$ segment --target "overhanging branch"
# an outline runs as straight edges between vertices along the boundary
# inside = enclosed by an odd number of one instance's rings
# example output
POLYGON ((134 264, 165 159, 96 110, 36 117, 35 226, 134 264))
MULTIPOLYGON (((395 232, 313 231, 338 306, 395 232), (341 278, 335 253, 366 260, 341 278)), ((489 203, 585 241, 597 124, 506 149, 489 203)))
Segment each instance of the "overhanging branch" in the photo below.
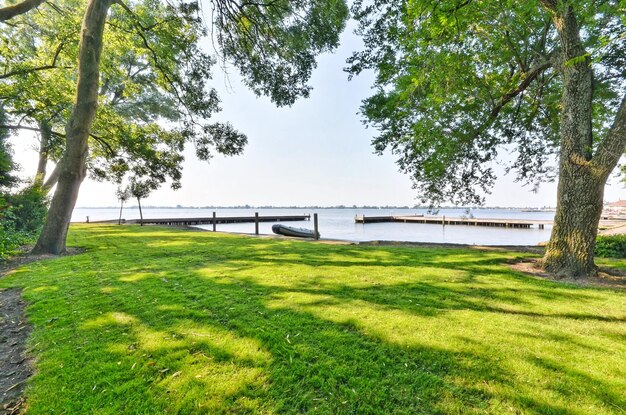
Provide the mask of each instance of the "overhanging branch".
POLYGON ((495 119, 499 114, 505 105, 528 88, 533 81, 544 71, 552 66, 552 62, 548 60, 541 63, 533 67, 526 73, 524 78, 516 88, 506 93, 492 109, 489 117, 495 119))
POLYGON ((14 17, 25 13, 45 2, 47 0, 26 0, 22 2, 14 5, 13 5, 0 8, 0 22, 4 22, 14 17))
POLYGON ((19 125, 0 125, 0 130, 2 129, 15 130, 25 130, 29 131, 40 132, 40 128, 23 126, 19 125))
MULTIPOLYGON (((90 137, 97 141, 104 149, 108 151, 110 156, 112 157, 116 156, 116 152, 106 140, 106 139, 97 135, 90 133, 90 137)), ((41 129, 36 127, 31 127, 19 125, 0 125, 0 130, 4 129, 15 130, 23 130, 37 132, 41 132, 41 129)), ((66 134, 61 133, 53 131, 50 133, 55 136, 60 137, 66 138, 66 134)))
POLYGON ((496 121, 503 108, 512 100, 523 92, 545 71, 553 66, 553 61, 549 59, 532 67, 525 75, 521 82, 513 89, 502 96, 490 111, 489 116, 485 122, 479 126, 471 136, 472 140, 479 136, 496 121))
POLYGON ((144 48, 149 52, 155 66, 160 73, 171 88, 177 100, 181 105, 181 106, 187 110, 189 116, 193 121, 193 114, 189 111, 185 102, 176 84, 168 72, 160 63, 161 61, 157 52, 151 46, 145 34, 147 32, 151 30, 155 26, 145 26, 139 17, 132 10, 132 9, 121 0, 116 0, 115 3, 117 4, 130 15, 133 21, 133 25, 137 31, 135 33, 141 38, 144 48))
POLYGON ((616 114, 613 124, 607 134, 605 138, 598 147, 595 155, 590 162, 592 166, 599 169, 606 174, 610 174, 624 152, 626 147, 626 95, 625 95, 616 114))
POLYGON ((35 72, 40 71, 59 68, 64 69, 69 69, 72 67, 62 66, 57 66, 57 61, 60 54, 65 44, 61 43, 56 50, 51 64, 38 67, 19 69, 0 75, 0 79, 5 79, 14 76, 27 74, 35 72))

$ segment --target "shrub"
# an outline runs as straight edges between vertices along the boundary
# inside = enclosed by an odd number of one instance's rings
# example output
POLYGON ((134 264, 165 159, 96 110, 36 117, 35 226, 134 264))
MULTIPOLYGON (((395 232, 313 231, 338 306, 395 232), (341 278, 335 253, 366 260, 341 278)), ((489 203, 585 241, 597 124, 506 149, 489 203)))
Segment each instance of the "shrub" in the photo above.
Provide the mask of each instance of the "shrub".
POLYGON ((30 186, 14 194, 6 194, 0 195, 0 260, 5 259, 20 246, 32 241, 40 231, 46 216, 48 200, 46 194, 40 187, 34 186, 30 186))
POLYGON ((600 257, 621 258, 626 258, 626 235, 607 235, 603 236, 599 236, 596 243, 595 254, 600 257))

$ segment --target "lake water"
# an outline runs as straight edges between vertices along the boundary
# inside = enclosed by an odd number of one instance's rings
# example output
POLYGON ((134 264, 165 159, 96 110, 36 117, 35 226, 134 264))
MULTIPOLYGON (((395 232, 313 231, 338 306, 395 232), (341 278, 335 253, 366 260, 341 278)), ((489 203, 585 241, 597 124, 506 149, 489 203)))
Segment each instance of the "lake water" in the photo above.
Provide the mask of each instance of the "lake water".
MULTIPOLYGON (((198 209, 159 209, 147 208, 143 210, 144 218, 211 217, 214 210, 218 216, 253 216, 255 211, 262 215, 298 215, 318 213, 319 221, 319 229, 322 239, 337 239, 353 241, 398 241, 444 243, 492 245, 534 245, 549 240, 551 225, 542 230, 537 228, 523 229, 481 227, 472 226, 396 223, 356 224, 354 220, 356 215, 376 216, 429 214, 427 209, 198 209)), ((533 211, 529 212, 512 209, 473 209, 469 212, 465 209, 440 209, 435 216, 487 218, 553 220, 554 212, 533 211)), ((89 215, 91 221, 118 219, 120 209, 108 208, 75 208, 71 221, 84 222, 89 215)), ((217 230, 225 232, 254 233, 254 223, 243 224, 217 224, 217 230)), ((123 219, 139 219, 139 212, 137 208, 129 208, 123 210, 123 219)), ((291 226, 313 229, 313 220, 300 222, 284 223, 291 226)), ((272 234, 271 223, 260 223, 260 234, 272 234)), ((200 226, 200 228, 211 229, 211 225, 200 226)))

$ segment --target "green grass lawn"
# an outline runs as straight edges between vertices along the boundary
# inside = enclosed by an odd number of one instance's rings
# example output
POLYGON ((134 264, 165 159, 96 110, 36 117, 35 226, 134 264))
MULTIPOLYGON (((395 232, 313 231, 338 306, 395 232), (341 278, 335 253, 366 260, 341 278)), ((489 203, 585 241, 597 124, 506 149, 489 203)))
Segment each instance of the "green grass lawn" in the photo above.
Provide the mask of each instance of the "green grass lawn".
POLYGON ((146 227, 81 225, 72 227, 68 244, 88 249, 84 254, 28 264, 0 281, 0 288, 20 286, 29 305, 27 314, 34 327, 29 344, 37 372, 27 387, 28 413, 100 414, 221 413, 353 414, 482 413, 503 414, 617 414, 626 412, 626 291, 577 287, 531 278, 510 270, 504 262, 521 254, 475 250, 331 245, 146 227))

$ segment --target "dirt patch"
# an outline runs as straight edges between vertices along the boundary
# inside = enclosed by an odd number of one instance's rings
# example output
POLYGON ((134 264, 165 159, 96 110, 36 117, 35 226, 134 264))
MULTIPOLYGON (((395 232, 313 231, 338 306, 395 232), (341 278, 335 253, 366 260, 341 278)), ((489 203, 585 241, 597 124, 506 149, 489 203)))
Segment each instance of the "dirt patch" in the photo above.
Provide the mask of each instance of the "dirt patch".
POLYGON ((626 271, 616 269, 603 267, 599 268, 598 276, 585 278, 569 278, 557 276, 542 269, 538 259, 525 259, 521 261, 510 261, 510 267, 514 270, 519 271, 532 276, 559 282, 564 282, 582 286, 606 287, 622 289, 626 289, 626 271))
MULTIPOLYGON (((24 404, 23 392, 26 386, 26 381, 31 374, 31 362, 26 353, 26 342, 31 330, 30 326, 25 317, 25 303, 21 297, 21 290, 14 288, 0 291, 0 415, 12 415, 22 413, 24 404)), ((31 247, 23 247, 23 254, 17 255, 0 264, 0 278, 4 277, 20 266, 40 260, 83 253, 85 250, 81 248, 68 248, 67 252, 61 255, 32 255, 28 253, 31 247)))
POLYGON ((621 235, 626 234, 626 224, 622 225, 621 225, 605 229, 603 229, 599 230, 599 235, 621 235))
POLYGON ((24 312, 25 304, 21 297, 20 290, 12 288, 0 292, 0 415, 16 414, 20 412, 24 402, 22 395, 25 387, 27 378, 31 375, 31 367, 30 362, 26 355, 26 341, 31 329, 25 318, 24 312))

